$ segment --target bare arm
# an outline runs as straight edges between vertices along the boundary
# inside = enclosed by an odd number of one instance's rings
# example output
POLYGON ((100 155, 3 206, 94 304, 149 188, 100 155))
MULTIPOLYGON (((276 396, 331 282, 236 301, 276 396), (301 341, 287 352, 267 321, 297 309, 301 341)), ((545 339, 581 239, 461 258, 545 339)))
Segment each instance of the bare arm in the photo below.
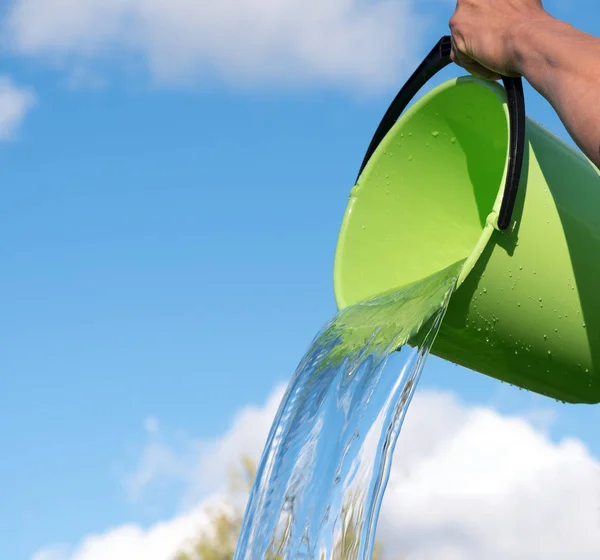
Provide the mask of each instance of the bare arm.
POLYGON ((543 8, 540 0, 458 0, 457 9, 450 23, 453 40, 453 59, 472 73, 488 79, 497 79, 500 74, 512 76, 521 75, 527 79, 535 89, 551 103, 579 148, 600 168, 600 39, 580 31, 568 24, 552 17, 543 8))

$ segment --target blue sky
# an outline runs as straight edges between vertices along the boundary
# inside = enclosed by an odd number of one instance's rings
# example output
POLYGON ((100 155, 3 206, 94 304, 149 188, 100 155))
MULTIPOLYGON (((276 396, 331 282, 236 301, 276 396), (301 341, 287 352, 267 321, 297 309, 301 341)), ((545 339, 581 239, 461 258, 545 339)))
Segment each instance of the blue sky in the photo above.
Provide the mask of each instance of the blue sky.
MULTIPOLYGON (((335 311, 331 279, 333 253, 347 197, 368 140, 395 90, 440 35, 445 33, 454 2, 429 0, 421 3, 336 0, 327 12, 317 1, 256 4, 241 0, 213 15, 204 1, 128 3, 119 2, 17 0, 4 7, 0 101, 0 253, 3 261, 0 289, 4 320, 0 324, 0 481, 0 558, 28 560, 45 547, 62 547, 35 559, 67 558, 85 537, 133 522, 147 528, 184 508, 197 442, 214 441, 229 430, 235 414, 250 404, 261 406, 279 383, 287 380, 316 331, 335 311), (157 433, 169 452, 156 485, 139 479, 144 457, 157 433), (292 19, 301 31, 287 30, 292 19)), ((562 406, 513 390, 435 359, 427 367, 421 389, 453 391, 464 403, 489 405, 506 414, 553 410, 556 416, 548 430, 556 442, 566 435, 580 437, 596 457, 600 452, 595 426, 600 418, 596 408, 562 406)), ((546 2, 550 12, 600 36, 600 18, 592 1, 546 2)), ((566 139, 560 123, 545 101, 528 89, 528 113, 566 139)), ((444 77, 460 73, 454 67, 444 77)))

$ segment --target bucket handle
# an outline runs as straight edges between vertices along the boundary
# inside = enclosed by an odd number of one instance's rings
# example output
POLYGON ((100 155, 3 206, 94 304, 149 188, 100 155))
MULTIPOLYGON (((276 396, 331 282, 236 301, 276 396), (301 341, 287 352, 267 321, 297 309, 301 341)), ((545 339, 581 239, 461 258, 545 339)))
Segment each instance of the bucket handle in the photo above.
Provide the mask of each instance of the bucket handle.
MULTIPOLYGON (((525 132, 526 118, 523 87, 521 78, 502 77, 503 84, 506 91, 509 116, 510 134, 509 159, 504 193, 497 225, 500 230, 505 230, 510 224, 521 176, 525 141, 525 132)), ((412 75, 401 89, 386 112, 373 137, 361 165, 358 176, 359 178, 372 155, 410 102, 427 81, 452 62, 450 57, 451 51, 451 36, 443 36, 412 75)))

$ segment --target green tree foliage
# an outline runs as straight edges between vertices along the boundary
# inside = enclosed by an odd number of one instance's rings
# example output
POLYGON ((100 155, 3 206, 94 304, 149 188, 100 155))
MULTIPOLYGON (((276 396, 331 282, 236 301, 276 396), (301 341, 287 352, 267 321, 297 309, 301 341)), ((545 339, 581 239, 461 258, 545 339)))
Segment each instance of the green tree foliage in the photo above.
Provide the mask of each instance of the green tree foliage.
MULTIPOLYGON (((239 508, 228 501, 221 507, 211 512, 212 522, 212 530, 210 534, 201 534, 189 552, 183 552, 177 555, 175 560, 232 560, 235 552, 236 545, 242 526, 244 512, 239 508)), ((229 485, 229 491, 232 496, 242 492, 249 493, 256 475, 256 464, 248 457, 243 457, 241 461, 241 467, 230 472, 229 485)))
MULTIPOLYGON (((234 555, 237 541, 241 530, 244 512, 238 507, 234 506, 232 502, 227 502, 224 506, 212 511, 212 531, 200 535, 189 551, 179 553, 174 560, 232 560, 234 555)), ((358 551, 357 526, 354 519, 359 517, 351 511, 357 512, 362 505, 359 500, 353 500, 353 505, 343 512, 344 516, 350 515, 345 524, 346 528, 340 541, 336 546, 333 555, 333 560, 356 560, 358 551)), ((256 465, 249 457, 243 457, 240 468, 231 471, 230 476, 229 491, 232 496, 241 492, 249 493, 256 475, 256 465)), ((265 560, 281 560, 284 556, 280 551, 284 548, 286 533, 284 529, 279 542, 273 544, 265 560)), ((376 542, 372 560, 382 560, 382 552, 380 544, 376 542)))

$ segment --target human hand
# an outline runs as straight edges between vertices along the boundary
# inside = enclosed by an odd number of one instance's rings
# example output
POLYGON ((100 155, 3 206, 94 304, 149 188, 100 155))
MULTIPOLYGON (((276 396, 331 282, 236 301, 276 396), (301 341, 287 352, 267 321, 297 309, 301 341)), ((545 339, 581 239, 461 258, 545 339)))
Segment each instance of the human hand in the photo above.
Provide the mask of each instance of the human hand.
POLYGON ((450 21, 450 26, 452 37, 452 60, 473 74, 485 79, 496 80, 503 76, 518 76, 522 74, 519 63, 521 57, 516 45, 520 35, 530 32, 532 27, 539 26, 552 19, 542 6, 541 0, 457 0, 457 7, 450 21))

